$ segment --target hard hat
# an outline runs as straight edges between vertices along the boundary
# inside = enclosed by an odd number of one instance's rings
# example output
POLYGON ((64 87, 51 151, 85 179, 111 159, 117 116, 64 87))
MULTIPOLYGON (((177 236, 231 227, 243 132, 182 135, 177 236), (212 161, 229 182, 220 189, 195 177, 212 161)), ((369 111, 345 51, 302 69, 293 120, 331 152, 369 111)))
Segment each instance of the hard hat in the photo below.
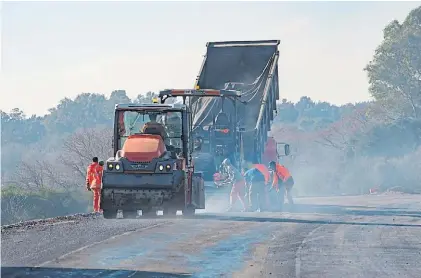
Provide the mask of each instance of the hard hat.
POLYGON ((158 103, 159 102, 157 97, 153 97, 152 99, 152 103, 158 103))

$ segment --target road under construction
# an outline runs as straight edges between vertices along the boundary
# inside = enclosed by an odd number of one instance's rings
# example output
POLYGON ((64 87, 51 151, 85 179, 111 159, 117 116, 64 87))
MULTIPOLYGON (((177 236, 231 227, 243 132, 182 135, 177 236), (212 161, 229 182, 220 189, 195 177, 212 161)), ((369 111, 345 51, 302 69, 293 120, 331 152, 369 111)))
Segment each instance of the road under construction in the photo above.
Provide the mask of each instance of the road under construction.
POLYGON ((226 188, 216 186, 212 179, 222 159, 228 157, 236 167, 241 168, 248 163, 267 163, 289 153, 289 145, 284 142, 276 142, 269 134, 280 94, 278 80, 279 40, 261 41, 210 42, 202 65, 193 88, 182 89, 174 88, 161 91, 158 103, 140 105, 120 104, 116 106, 114 126, 114 156, 105 162, 101 203, 104 214, 84 214, 24 222, 1 227, 1 277, 263 277, 419 277, 421 270, 421 196, 398 193, 308 198, 299 198, 283 212, 224 212, 227 196, 226 188), (169 127, 162 136, 161 130, 148 131, 150 121, 169 127), (182 102, 165 102, 170 98, 180 98, 182 102), (118 216, 121 209, 123 217, 118 216))
POLYGON ((295 210, 282 213, 198 213, 193 217, 166 218, 162 216, 154 219, 109 219, 89 214, 2 227, 1 252, 2 277, 181 277, 370 277, 419 277, 421 253, 421 198, 417 195, 392 194, 388 195, 377 195, 307 198, 297 198, 295 210))

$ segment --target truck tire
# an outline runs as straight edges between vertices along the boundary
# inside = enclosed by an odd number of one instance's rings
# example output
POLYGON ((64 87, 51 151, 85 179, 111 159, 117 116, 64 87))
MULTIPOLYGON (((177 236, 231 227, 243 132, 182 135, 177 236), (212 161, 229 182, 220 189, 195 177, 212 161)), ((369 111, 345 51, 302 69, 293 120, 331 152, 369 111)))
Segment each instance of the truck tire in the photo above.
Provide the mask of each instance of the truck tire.
POLYGON ((157 215, 155 210, 142 210, 142 217, 149 218, 156 218, 157 215))
POLYGON ((117 212, 112 210, 103 210, 103 217, 106 219, 115 219, 117 216, 117 212))
POLYGON ((195 215, 195 208, 189 207, 188 207, 182 210, 183 217, 184 216, 191 216, 195 215))
POLYGON ((127 211, 123 211, 123 217, 126 219, 135 219, 138 215, 137 210, 129 210, 127 211))
POLYGON ((176 216, 177 212, 177 210, 168 208, 164 208, 163 213, 164 216, 176 216))

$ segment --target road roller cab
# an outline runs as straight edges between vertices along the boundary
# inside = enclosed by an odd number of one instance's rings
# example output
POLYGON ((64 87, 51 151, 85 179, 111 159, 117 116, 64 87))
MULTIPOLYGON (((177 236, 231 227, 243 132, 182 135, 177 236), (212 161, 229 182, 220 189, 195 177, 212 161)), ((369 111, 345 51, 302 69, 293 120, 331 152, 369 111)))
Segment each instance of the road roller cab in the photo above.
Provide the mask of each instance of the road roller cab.
POLYGON ((114 155, 105 162, 102 182, 101 203, 105 218, 115 218, 118 210, 123 210, 123 218, 132 218, 138 216, 138 211, 142 211, 142 215, 156 216, 156 210, 163 210, 165 214, 174 214, 179 210, 186 214, 193 214, 196 210, 205 208, 204 189, 204 184, 200 174, 195 174, 191 161, 191 153, 193 149, 193 140, 191 140, 191 114, 185 104, 153 104, 118 104, 115 108, 114 135, 113 141, 114 155))

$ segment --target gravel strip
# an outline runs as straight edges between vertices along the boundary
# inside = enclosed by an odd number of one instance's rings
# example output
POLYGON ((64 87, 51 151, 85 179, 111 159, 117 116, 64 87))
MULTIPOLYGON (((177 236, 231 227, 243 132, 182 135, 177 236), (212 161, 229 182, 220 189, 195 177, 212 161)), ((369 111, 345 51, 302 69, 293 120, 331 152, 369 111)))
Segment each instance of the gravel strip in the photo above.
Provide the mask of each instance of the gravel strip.
POLYGON ((54 224, 59 222, 74 221, 80 220, 86 218, 94 218, 101 217, 103 216, 99 216, 94 213, 80 213, 78 214, 55 217, 51 218, 39 219, 24 221, 12 224, 6 225, 2 225, 1 228, 1 232, 2 234, 7 231, 9 231, 13 229, 18 229, 25 228, 29 229, 39 225, 45 225, 54 224))
POLYGON ((117 235, 155 225, 159 223, 171 223, 171 221, 163 219, 104 219, 102 215, 97 216, 91 215, 74 215, 51 220, 33 221, 19 223, 8 229, 2 230, 1 245, 1 251, 2 267, 9 266, 35 266, 57 258, 74 250, 109 238, 117 235), (28 222, 36 223, 31 226, 28 222))

